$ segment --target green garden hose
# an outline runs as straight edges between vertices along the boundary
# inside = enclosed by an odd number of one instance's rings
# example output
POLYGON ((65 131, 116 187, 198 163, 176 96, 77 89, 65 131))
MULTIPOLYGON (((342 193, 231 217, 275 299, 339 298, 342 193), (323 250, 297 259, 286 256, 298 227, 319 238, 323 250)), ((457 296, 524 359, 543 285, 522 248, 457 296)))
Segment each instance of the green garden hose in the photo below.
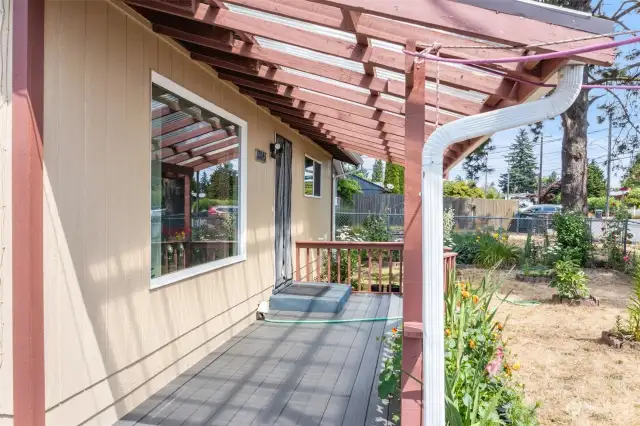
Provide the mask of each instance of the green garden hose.
POLYGON ((519 306, 531 307, 540 305, 541 304, 539 301, 533 300, 524 300, 518 301, 510 300, 506 298, 502 298, 496 294, 496 297, 500 300, 504 302, 519 306))
POLYGON ((348 319, 333 319, 321 320, 283 320, 271 319, 265 318, 264 321, 269 323, 288 324, 329 324, 340 323, 363 322, 374 322, 392 320, 400 320, 403 318, 400 316, 395 316, 393 317, 362 318, 348 319))

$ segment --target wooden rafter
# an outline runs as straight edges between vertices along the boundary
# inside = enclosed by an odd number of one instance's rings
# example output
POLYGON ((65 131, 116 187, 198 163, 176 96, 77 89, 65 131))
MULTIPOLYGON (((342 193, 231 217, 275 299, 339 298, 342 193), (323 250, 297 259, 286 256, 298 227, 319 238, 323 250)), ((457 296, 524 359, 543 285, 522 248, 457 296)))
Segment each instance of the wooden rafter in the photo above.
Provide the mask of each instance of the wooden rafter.
MULTIPOLYGON (((400 73, 404 73, 404 53, 375 47, 366 47, 338 39, 273 22, 225 10, 212 11, 209 5, 200 4, 196 13, 192 14, 160 0, 127 0, 128 3, 202 23, 221 27, 233 30, 249 31, 256 35, 323 53, 366 64, 371 63, 372 65, 400 73)), ((471 87, 477 91, 490 94, 495 92, 501 80, 485 74, 473 74, 458 68, 443 66, 440 71, 440 80, 442 84, 465 90, 471 87)), ((426 78, 431 81, 435 81, 436 75, 435 69, 431 68, 426 78)))
MULTIPOLYGON (((175 2, 164 0, 124 0, 153 22, 154 31, 178 40, 191 52, 192 58, 211 65, 220 77, 237 85, 241 91, 294 128, 308 135, 324 146, 353 147, 400 161, 403 157, 405 88, 403 82, 376 76, 376 67, 404 74, 406 69, 405 55, 398 50, 377 47, 371 40, 377 40, 404 45, 408 38, 417 40, 416 45, 426 47, 435 42, 445 45, 440 51, 441 56, 465 59, 489 59, 506 56, 529 55, 533 52, 555 51, 586 45, 592 41, 574 41, 564 44, 524 49, 511 47, 495 48, 495 42, 518 46, 583 36, 584 32, 506 14, 497 14, 475 6, 442 0, 406 0, 398 4, 380 0, 228 0, 234 4, 295 20, 352 33, 355 43, 281 20, 228 10, 220 0, 198 0, 175 2), (311 55, 299 55, 259 46, 253 35, 362 64, 363 73, 311 55), (247 35, 241 40, 233 39, 230 32, 247 35), (432 13, 419 13, 426 4, 432 13), (446 45, 474 46, 472 50, 446 45), (332 84, 327 79, 349 85, 332 84)), ((425 109, 425 135, 433 131, 435 120, 443 125, 456 119, 458 115, 471 115, 523 102, 539 91, 538 87, 499 78, 470 67, 434 66, 427 64, 424 78, 432 82, 438 73, 441 85, 488 95, 483 104, 442 88, 439 97, 439 116, 430 108, 425 109)), ((486 67, 538 82, 545 82, 567 61, 551 60, 541 62, 531 61, 520 64, 491 64, 486 67)), ((445 169, 452 167, 480 143, 481 139, 456 144, 445 152, 445 169)), ((597 64, 611 63, 613 50, 577 55, 574 59, 597 64)), ((425 104, 432 107, 435 103, 435 96, 429 92, 425 104)), ((176 126, 172 123, 164 123, 155 133, 165 133, 165 125, 176 126)))
MULTIPOLYGON (((282 70, 275 70, 262 66, 256 70, 238 63, 226 61, 218 58, 207 56, 197 53, 192 53, 192 59, 207 63, 219 69, 231 70, 245 74, 262 78, 270 81, 311 90, 332 96, 340 97, 347 100, 376 108, 383 111, 402 113, 403 105, 402 103, 347 88, 282 70)), ((441 93, 439 97, 440 106, 443 110, 444 115, 447 110, 458 114, 469 115, 492 110, 482 104, 444 93, 441 93)), ((435 107, 435 96, 427 97, 426 104, 435 107)), ((404 98, 404 91, 392 93, 400 98, 404 98)), ((401 86, 400 82, 392 82, 397 84, 387 84, 387 88, 394 86, 401 86)))

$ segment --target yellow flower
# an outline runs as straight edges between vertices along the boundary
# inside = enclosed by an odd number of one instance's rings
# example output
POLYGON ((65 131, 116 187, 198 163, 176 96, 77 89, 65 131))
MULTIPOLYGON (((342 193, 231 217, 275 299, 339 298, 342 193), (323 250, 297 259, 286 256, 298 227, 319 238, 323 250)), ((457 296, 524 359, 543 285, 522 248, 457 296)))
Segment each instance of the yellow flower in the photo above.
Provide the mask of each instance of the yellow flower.
POLYGON ((493 334, 492 332, 492 336, 494 340, 496 340, 500 337, 499 336, 498 334, 494 332, 493 334))
POLYGON ((446 336, 450 336, 451 334, 451 333, 450 329, 446 328, 448 329, 445 329, 445 334, 446 336))
POLYGON ((477 295, 473 295, 472 299, 474 304, 477 304, 479 301, 479 297, 477 295))
POLYGON ((476 344, 471 338, 468 343, 470 348, 473 349, 476 347, 476 344))
POLYGON ((391 329, 392 333, 397 333, 398 331, 398 329, 394 327, 394 328, 391 329))
POLYGON ((520 370, 521 366, 520 362, 516 361, 511 367, 514 371, 516 371, 520 370))
POLYGON ((512 374, 512 369, 510 365, 509 364, 505 364, 504 369, 505 367, 505 373, 509 376, 513 375, 512 374))
POLYGON ((466 299, 470 297, 470 293, 466 290, 461 292, 461 295, 463 299, 466 299))

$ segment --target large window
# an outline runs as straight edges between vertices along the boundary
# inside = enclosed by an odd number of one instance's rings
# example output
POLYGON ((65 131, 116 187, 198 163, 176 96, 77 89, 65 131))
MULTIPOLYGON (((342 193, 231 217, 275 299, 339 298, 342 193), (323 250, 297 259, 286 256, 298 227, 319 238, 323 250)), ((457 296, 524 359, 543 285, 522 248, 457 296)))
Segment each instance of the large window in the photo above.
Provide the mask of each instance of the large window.
POLYGON ((244 142, 246 123, 154 72, 153 77, 151 107, 151 269, 152 287, 166 284, 244 259, 245 200, 244 193, 244 142))
POLYGON ((304 183, 304 192, 306 196, 315 197, 321 197, 321 185, 322 163, 319 162, 305 155, 304 183))

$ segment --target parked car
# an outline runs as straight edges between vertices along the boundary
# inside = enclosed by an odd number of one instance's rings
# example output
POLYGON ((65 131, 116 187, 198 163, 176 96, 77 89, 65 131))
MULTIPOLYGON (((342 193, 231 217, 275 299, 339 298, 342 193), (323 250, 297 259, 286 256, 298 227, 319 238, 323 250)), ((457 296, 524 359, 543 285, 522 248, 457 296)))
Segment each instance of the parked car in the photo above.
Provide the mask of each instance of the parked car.
POLYGON ((551 216, 562 211, 562 205, 546 204, 537 204, 518 211, 515 215, 515 219, 510 226, 510 231, 529 233, 527 232, 542 233, 551 228, 551 216))
POLYGON ((209 208, 208 213, 209 211, 209 216, 223 216, 232 215, 237 216, 238 212, 238 206, 213 206, 209 208))

